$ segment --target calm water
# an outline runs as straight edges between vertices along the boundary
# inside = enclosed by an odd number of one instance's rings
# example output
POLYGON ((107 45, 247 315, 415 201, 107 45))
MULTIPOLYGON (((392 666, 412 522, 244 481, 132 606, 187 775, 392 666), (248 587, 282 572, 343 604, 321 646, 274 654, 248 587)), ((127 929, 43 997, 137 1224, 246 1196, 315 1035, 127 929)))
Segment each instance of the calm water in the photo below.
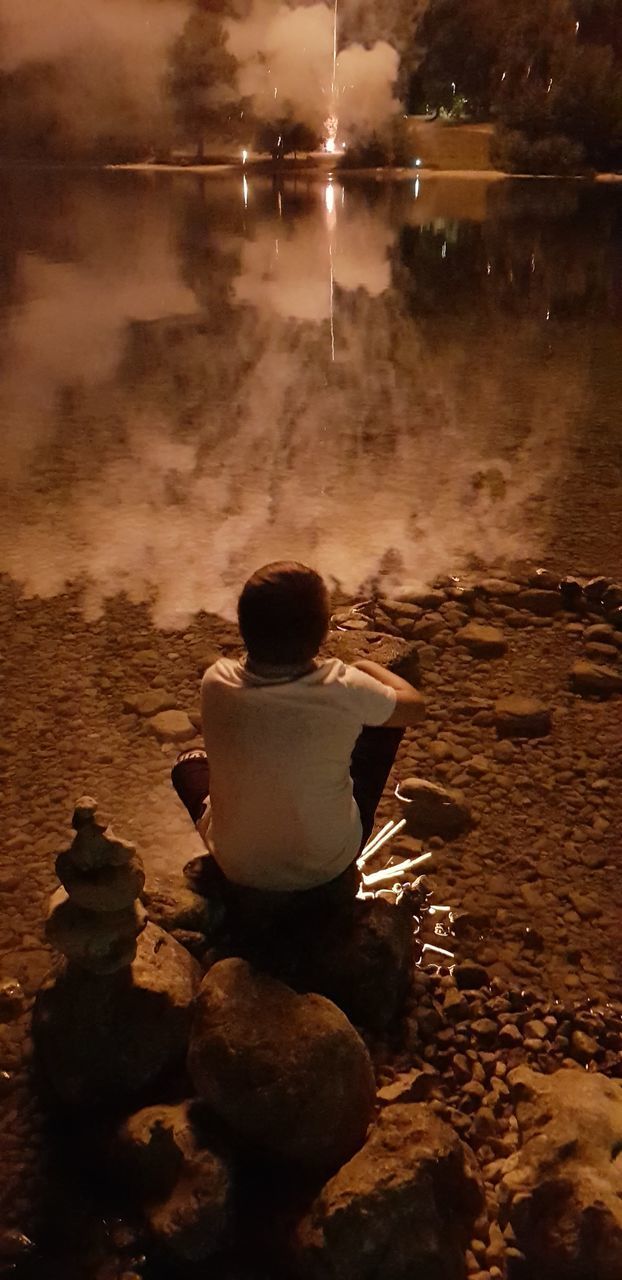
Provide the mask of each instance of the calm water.
POLYGON ((0 568, 33 592, 47 596, 80 579, 90 615, 118 590, 152 602, 158 622, 179 625, 195 608, 228 609, 240 579, 259 562, 284 555, 305 559, 352 590, 379 573, 408 582, 458 569, 474 555, 491 564, 531 555, 559 567, 616 572, 622 562, 622 190, 572 185, 430 179, 398 184, 313 179, 225 178, 118 173, 107 175, 3 175, 0 290, 0 484, 0 568))

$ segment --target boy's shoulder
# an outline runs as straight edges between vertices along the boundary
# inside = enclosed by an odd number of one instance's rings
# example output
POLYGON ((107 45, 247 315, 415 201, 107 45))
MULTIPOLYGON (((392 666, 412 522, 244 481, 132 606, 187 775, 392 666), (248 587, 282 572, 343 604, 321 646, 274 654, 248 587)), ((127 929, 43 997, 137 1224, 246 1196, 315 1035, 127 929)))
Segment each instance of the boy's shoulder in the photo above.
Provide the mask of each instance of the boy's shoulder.
POLYGON ((240 661, 222 657, 207 667, 202 678, 202 687, 210 685, 225 684, 232 686, 240 686, 243 682, 243 671, 240 661))

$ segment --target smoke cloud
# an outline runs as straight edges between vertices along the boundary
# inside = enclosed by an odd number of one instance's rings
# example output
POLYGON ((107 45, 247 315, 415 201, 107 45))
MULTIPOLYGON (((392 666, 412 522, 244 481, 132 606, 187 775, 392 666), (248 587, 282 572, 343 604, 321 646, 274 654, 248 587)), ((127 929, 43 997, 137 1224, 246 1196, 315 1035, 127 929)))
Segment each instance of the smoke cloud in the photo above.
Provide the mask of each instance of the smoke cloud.
POLYGON ((333 62, 334 10, 323 3, 292 8, 282 5, 277 8, 266 0, 255 0, 245 20, 230 20, 225 24, 229 48, 238 62, 238 86, 242 96, 251 100, 254 113, 261 120, 274 121, 290 115, 318 130, 333 112, 338 117, 341 135, 347 138, 354 132, 363 137, 383 127, 399 108, 394 89, 400 67, 397 51, 384 41, 378 41, 370 49, 356 43, 339 52, 336 65, 335 94, 333 98, 333 62))
POLYGON ((110 138, 147 145, 166 137, 170 129, 169 109, 162 88, 170 45, 183 28, 189 7, 180 0, 29 0, 21 5, 12 0, 0 0, 0 70, 9 73, 31 68, 52 68, 52 76, 35 76, 21 102, 21 112, 17 112, 13 128, 27 132, 28 115, 39 112, 58 123, 62 144, 76 148, 110 138))

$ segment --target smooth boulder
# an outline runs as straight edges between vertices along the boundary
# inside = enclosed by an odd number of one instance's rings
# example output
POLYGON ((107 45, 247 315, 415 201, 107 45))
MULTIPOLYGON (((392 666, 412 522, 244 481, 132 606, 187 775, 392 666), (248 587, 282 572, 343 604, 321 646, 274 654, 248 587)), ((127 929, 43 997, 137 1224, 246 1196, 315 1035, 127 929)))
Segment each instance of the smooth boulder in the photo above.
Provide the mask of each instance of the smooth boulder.
POLYGON ((466 626, 460 629, 456 634, 457 643, 466 648, 473 657, 484 659, 491 659, 503 656, 507 652, 508 645, 503 633, 500 629, 494 626, 470 621, 466 626))
POLYGON ((610 668, 584 660, 579 660, 574 663, 571 673, 571 686, 574 692, 584 695, 591 695, 606 697, 616 693, 622 693, 622 674, 610 668))
POLYGON ((138 941, 136 955, 131 966, 108 976, 98 976, 64 962, 39 992, 33 1015, 33 1032, 40 1065, 56 1093, 67 1104, 93 1107, 105 1104, 120 1104, 133 1098, 183 1062, 187 1048, 193 1001, 202 974, 198 964, 181 945, 153 924, 148 924, 138 941))
POLYGON ((408 833, 416 837, 439 836, 450 839, 458 836, 470 827, 472 821, 469 809, 461 792, 445 788, 438 784, 412 776, 400 783, 400 795, 408 833))
POLYGON ((622 1082, 579 1069, 562 1069, 552 1075, 541 1075, 522 1065, 510 1074, 509 1081, 517 1101, 517 1115, 522 1141, 521 1150, 507 1161, 501 1186, 504 1210, 512 1225, 520 1249, 526 1254, 532 1273, 550 1280, 622 1280, 622 1082))
POLYGON ((375 1086, 372 1065, 363 1041, 342 1012, 328 1000, 318 995, 299 995, 283 983, 252 968, 248 962, 234 957, 217 963, 204 978, 197 998, 187 1065, 196 1090, 239 1141, 279 1160, 317 1169, 335 1169, 362 1145, 374 1108, 375 1086))
POLYGON ((482 1187, 474 1157, 455 1132, 424 1103, 390 1105, 383 1110, 364 1147, 325 1186, 296 1228, 294 1243, 295 1271, 305 1280, 429 1280, 461 1280, 465 1275, 464 1251, 472 1233, 472 1225, 483 1205, 482 1187))

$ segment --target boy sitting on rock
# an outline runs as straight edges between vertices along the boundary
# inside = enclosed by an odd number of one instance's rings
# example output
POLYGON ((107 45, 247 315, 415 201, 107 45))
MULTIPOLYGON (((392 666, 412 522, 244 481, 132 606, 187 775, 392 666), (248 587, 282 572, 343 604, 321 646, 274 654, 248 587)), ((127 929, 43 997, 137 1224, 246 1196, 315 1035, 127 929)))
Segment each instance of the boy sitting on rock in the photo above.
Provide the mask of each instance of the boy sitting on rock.
POLYGON ((424 698, 406 681, 370 660, 348 665, 336 658, 320 659, 317 655, 329 629, 329 595, 320 575, 300 563, 277 562, 259 569, 245 585, 238 602, 238 620, 247 655, 240 662, 221 658, 205 672, 200 690, 205 751, 183 751, 172 772, 173 785, 195 823, 212 857, 200 860, 204 879, 216 878, 235 910, 268 920, 277 908, 321 908, 353 900, 359 884, 356 860, 372 831, 375 815, 405 727, 417 724, 424 714, 424 698))

